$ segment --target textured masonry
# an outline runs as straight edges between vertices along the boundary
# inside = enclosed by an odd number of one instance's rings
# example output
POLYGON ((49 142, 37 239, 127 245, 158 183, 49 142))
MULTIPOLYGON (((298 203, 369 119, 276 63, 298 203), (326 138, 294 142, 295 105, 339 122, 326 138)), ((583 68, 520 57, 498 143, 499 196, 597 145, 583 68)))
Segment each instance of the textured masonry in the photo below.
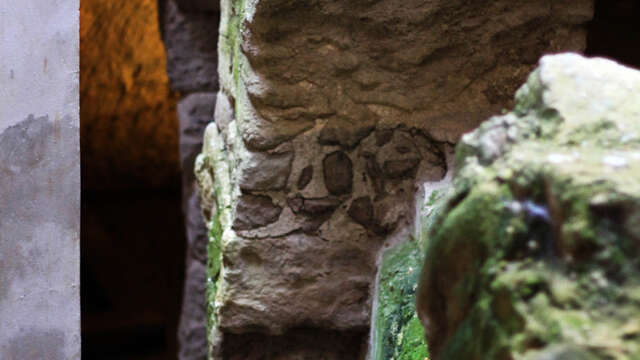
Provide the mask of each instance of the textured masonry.
MULTIPOLYGON (((269 336, 273 344, 284 344, 297 333, 321 339, 337 332, 362 335, 342 338, 334 350, 321 346, 322 341, 310 341, 305 353, 312 358, 357 358, 360 350, 340 354, 341 345, 359 350, 370 323, 372 290, 379 253, 385 246, 406 239, 413 226, 416 194, 421 183, 441 180, 447 171, 446 155, 461 135, 489 116, 511 105, 511 96, 544 52, 584 49, 585 31, 582 25, 592 17, 592 1, 473 1, 349 1, 222 0, 218 47, 221 90, 217 97, 215 123, 207 127, 203 152, 195 163, 204 212, 209 219, 210 239, 207 284, 208 293, 210 357, 235 359, 231 350, 269 336)), ((273 345, 268 354, 294 358, 295 351, 273 345)))

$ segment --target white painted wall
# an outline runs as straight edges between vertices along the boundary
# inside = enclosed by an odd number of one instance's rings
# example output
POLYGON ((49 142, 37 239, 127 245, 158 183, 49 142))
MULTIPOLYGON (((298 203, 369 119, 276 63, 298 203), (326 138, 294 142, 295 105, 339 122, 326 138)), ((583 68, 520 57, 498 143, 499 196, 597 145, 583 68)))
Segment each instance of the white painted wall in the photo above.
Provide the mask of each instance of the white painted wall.
POLYGON ((54 360, 80 359, 79 245, 80 201, 79 115, 79 0, 0 0, 0 359, 7 360, 49 359, 54 360))

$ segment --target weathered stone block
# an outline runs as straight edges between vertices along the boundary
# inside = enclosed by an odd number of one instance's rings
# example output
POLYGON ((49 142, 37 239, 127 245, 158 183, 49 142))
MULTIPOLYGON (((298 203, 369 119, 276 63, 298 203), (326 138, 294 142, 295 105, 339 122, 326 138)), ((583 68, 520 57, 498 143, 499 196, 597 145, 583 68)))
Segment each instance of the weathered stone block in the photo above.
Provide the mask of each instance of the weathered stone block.
POLYGON ((244 1, 222 0, 218 67, 224 101, 218 101, 219 125, 210 127, 198 170, 203 192, 212 215, 210 223, 213 254, 208 261, 218 269, 210 282, 211 354, 223 354, 220 350, 256 333, 283 334, 299 326, 343 331, 368 327, 376 257, 383 246, 406 238, 415 221, 416 191, 424 182, 441 180, 450 168, 446 161, 449 145, 490 115, 510 105, 511 93, 521 84, 541 53, 560 50, 582 50, 586 38, 582 24, 590 19, 592 1, 554 3, 498 1, 414 1, 384 0, 375 2, 322 0, 309 3, 274 0, 244 1), (276 222, 248 230, 233 230, 235 209, 242 194, 269 196, 283 210, 276 222), (561 8, 578 15, 568 18, 555 15, 561 8))
POLYGON ((235 216, 233 227, 234 230, 248 230, 258 228, 272 223, 278 220, 279 215, 282 211, 282 208, 272 203, 272 199, 267 196, 259 195, 242 195, 239 199, 236 205, 235 216))
POLYGON ((634 359, 640 356, 639 298, 640 210, 640 73, 605 59, 587 59, 575 54, 543 57, 538 68, 516 94, 514 111, 489 120, 472 133, 464 136, 456 151, 456 173, 453 190, 431 226, 417 304, 432 356, 436 359, 506 358, 539 359, 582 359, 601 358, 634 359))
POLYGON ((293 157, 293 153, 289 151, 271 154, 247 151, 243 155, 243 159, 242 166, 240 170, 240 178, 238 182, 241 189, 247 191, 258 191, 281 190, 286 186, 291 170, 291 165, 293 157))
POLYGON ((203 0, 166 0, 162 16, 164 28, 163 34, 167 57, 167 71, 171 84, 171 89, 182 92, 190 92, 217 91, 219 87, 217 71, 218 60, 217 47, 219 19, 219 12, 206 12, 200 11, 192 12, 188 10, 213 10, 218 1, 214 0, 206 1, 210 8, 198 8, 196 4, 205 4, 203 0))
POLYGON ((244 125, 256 131, 250 135, 266 146, 274 146, 272 132, 287 132, 279 141, 284 141, 306 128, 315 118, 329 119, 320 138, 324 142, 351 147, 378 123, 424 128, 434 139, 452 141, 510 103, 511 96, 543 53, 564 50, 582 50, 585 45, 585 30, 580 26, 591 19, 593 8, 592 1, 546 3, 538 1, 513 2, 507 0, 466 2, 438 0, 427 4, 421 1, 340 2, 325 0, 303 5, 282 0, 243 2, 224 1, 222 11, 236 27, 222 25, 221 56, 233 57, 233 66, 221 66, 221 77, 231 79, 230 73, 242 74, 244 84, 238 88, 239 109, 252 121, 244 125))
POLYGON ((326 156, 323 161, 323 169, 325 184, 329 192, 334 195, 342 195, 350 193, 352 191, 353 181, 353 167, 352 162, 348 156, 342 151, 336 151, 326 156))

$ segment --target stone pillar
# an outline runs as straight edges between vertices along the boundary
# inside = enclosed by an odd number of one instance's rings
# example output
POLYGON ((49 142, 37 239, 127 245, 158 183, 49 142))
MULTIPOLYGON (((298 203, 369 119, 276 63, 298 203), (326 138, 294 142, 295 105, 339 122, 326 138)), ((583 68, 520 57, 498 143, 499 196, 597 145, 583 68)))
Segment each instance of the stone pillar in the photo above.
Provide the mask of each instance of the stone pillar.
POLYGON ((8 1, 0 3, 0 145, 0 358, 4 360, 50 359, 55 360, 80 359, 79 244, 80 197, 79 117, 78 98, 79 0, 25 0, 20 2, 8 1))
POLYGON ((445 154, 450 145, 490 115, 510 106, 512 95, 544 52, 584 50, 585 32, 583 24, 592 17, 592 0, 552 2, 530 1, 425 1, 411 0, 354 1, 222 0, 218 59, 221 90, 216 105, 216 121, 207 128, 203 152, 196 164, 205 213, 211 214, 208 289, 211 354, 213 358, 252 358, 250 345, 262 337, 271 337, 269 350, 252 350, 283 359, 296 358, 301 350, 287 345, 300 337, 299 327, 311 338, 303 352, 308 358, 358 359, 358 344, 349 344, 350 352, 342 352, 340 342, 326 349, 327 333, 363 332, 363 343, 370 323, 372 292, 381 249, 408 238, 414 222, 416 189, 425 182, 441 180, 447 170, 445 154))

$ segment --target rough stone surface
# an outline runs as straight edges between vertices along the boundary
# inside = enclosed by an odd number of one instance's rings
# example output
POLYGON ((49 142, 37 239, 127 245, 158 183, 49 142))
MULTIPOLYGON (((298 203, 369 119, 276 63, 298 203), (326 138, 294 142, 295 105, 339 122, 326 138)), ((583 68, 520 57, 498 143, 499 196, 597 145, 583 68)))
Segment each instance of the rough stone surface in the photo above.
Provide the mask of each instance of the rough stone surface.
POLYGON ((293 153, 289 151, 281 153, 269 154, 257 152, 251 152, 247 151, 244 158, 242 175, 239 181, 239 185, 242 190, 251 191, 282 190, 286 185, 291 169, 291 165, 293 157, 293 153), (264 170, 269 168, 269 172, 264 170))
POLYGON ((407 238, 416 215, 416 197, 422 183, 442 180, 449 167, 445 157, 453 142, 488 116, 509 105, 511 94, 523 81, 542 52, 582 49, 586 40, 582 24, 591 18, 592 2, 486 1, 404 1, 394 0, 345 2, 321 0, 303 4, 284 0, 222 1, 218 48, 221 89, 216 110, 216 124, 209 126, 196 170, 211 235, 208 286, 210 355, 224 358, 225 343, 251 340, 257 334, 289 337, 291 329, 305 327, 325 331, 360 331, 368 326, 378 254, 384 246, 407 238), (269 196, 282 211, 277 221, 255 229, 233 230, 236 205, 243 194, 269 196))
POLYGON ((305 167, 302 171, 298 179, 297 186, 299 190, 302 190, 309 184, 313 177, 313 166, 309 166, 305 167))
POLYGON ((157 188, 178 187, 180 180, 180 169, 178 151, 178 122, 176 114, 177 96, 171 92, 166 67, 166 57, 159 30, 157 0, 108 1, 96 0, 82 0, 80 10, 82 24, 80 36, 81 67, 80 78, 82 158, 83 162, 82 171, 83 187, 87 189, 157 188))
POLYGON ((251 292, 250 296, 242 295, 233 299, 233 306, 223 307, 218 314, 218 319, 223 330, 234 333, 246 330, 246 324, 250 323, 258 329, 267 329, 276 334, 283 333, 285 329, 304 323, 339 329, 363 329, 368 320, 367 306, 363 306, 368 300, 369 289, 371 278, 362 274, 373 273, 375 268, 375 261, 361 248, 365 244, 342 244, 338 246, 327 242, 320 237, 303 234, 296 234, 281 238, 267 238, 238 244, 238 254, 224 254, 243 263, 243 272, 228 274, 234 278, 233 287, 239 284, 258 289, 272 289, 280 294, 276 300, 270 292, 251 292), (279 301, 284 306, 296 305, 296 316, 290 316, 286 310, 275 307, 273 301, 279 301), (262 304, 268 304, 275 311, 264 312, 262 304), (333 283, 330 296, 326 296, 329 287, 321 283, 333 283))
POLYGON ((163 36, 167 57, 167 71, 172 89, 181 92, 209 92, 218 90, 217 61, 217 46, 219 19, 219 12, 204 12, 201 10, 213 10, 213 5, 219 2, 214 0, 208 1, 211 5, 211 9, 206 9, 194 7, 188 7, 187 4, 197 3, 199 1, 171 0, 166 0, 164 5, 163 24, 163 36))
POLYGON ((363 359, 365 344, 361 341, 363 333, 359 332, 326 331, 310 328, 297 328, 286 334, 278 336, 270 336, 257 333, 247 336, 230 335, 221 358, 235 360, 258 359, 268 358, 282 360, 318 359, 329 360, 363 359))
POLYGON ((233 227, 234 230, 248 230, 258 228, 272 223, 277 221, 282 211, 282 208, 272 203, 272 199, 267 196, 261 195, 242 195, 239 199, 236 205, 233 227))
POLYGON ((309 215, 318 215, 323 214, 334 211, 342 202, 339 198, 334 197, 330 197, 317 199, 305 199, 298 195, 298 196, 290 200, 289 203, 290 208, 292 209, 294 213, 303 213, 309 215))
POLYGON ((372 132, 375 128, 374 114, 366 114, 369 115, 357 120, 360 121, 353 123, 345 123, 337 119, 332 119, 327 122, 322 129, 319 136, 319 143, 326 145, 340 145, 347 148, 352 148, 357 145, 360 141, 372 132))
POLYGON ((640 198, 640 73, 605 59, 587 59, 575 54, 544 57, 525 85, 516 93, 514 112, 491 119, 474 132, 464 136, 456 151, 456 174, 452 190, 428 233, 426 259, 422 274, 417 305, 433 359, 515 358, 520 359, 637 359, 640 355, 640 291, 639 238, 640 198))
POLYGON ((388 178, 396 178, 409 176, 413 176, 412 172, 420 162, 420 155, 408 134, 398 132, 393 135, 398 138, 392 137, 389 142, 382 146, 376 155, 377 167, 382 170, 383 175, 388 178))
POLYGON ((1 19, 0 42, 0 162, 0 359, 14 360, 23 359, 79 360, 81 355, 80 320, 80 174, 78 74, 79 68, 78 46, 79 18, 77 0, 27 0, 0 4, 1 19))
POLYGON ((270 148, 313 126, 317 118, 329 119, 321 138, 328 142, 351 146, 377 124, 402 125, 426 129, 430 136, 441 141, 453 141, 510 102, 511 96, 543 53, 564 50, 582 50, 585 44, 585 31, 581 25, 591 19, 593 8, 592 0, 554 2, 526 1, 515 4, 510 0, 469 2, 441 0, 425 3, 419 0, 403 1, 398 0, 342 2, 323 0, 304 6, 284 0, 266 0, 241 3, 227 0, 222 7, 224 19, 221 28, 221 56, 234 56, 235 26, 240 23, 243 36, 239 49, 243 55, 235 64, 220 65, 221 82, 231 85, 234 74, 242 73, 247 80, 236 95, 242 111, 253 120, 239 123, 244 140, 260 148, 270 148))
POLYGON ((202 142, 205 126, 212 121, 217 97, 215 93, 195 93, 189 95, 180 101, 177 108, 180 127, 180 155, 182 170, 182 192, 183 210, 187 240, 186 268, 182 307, 178 336, 180 344, 179 356, 180 360, 201 359, 206 358, 206 304, 205 297, 207 246, 208 242, 207 231, 200 209, 200 203, 196 187, 194 171, 195 158, 202 148, 202 142))
POLYGON ((348 211, 348 215, 355 221, 360 224, 364 226, 370 226, 373 220, 373 208, 371 198, 368 196, 363 196, 352 201, 348 211))
POLYGON ((352 191, 353 181, 353 167, 352 162, 348 156, 342 151, 336 151, 326 156, 323 161, 323 170, 325 185, 330 193, 334 195, 344 195, 349 193, 352 191))
MULTIPOLYGON (((211 279, 209 283, 212 320, 212 353, 220 352, 225 343, 225 334, 246 334, 251 338, 256 331, 279 335, 302 325, 321 329, 354 330, 361 331, 368 327, 370 296, 376 269, 376 256, 385 236, 395 230, 402 232, 409 229, 414 213, 415 179, 400 178, 384 183, 381 191, 387 195, 369 199, 374 219, 369 226, 355 222, 349 212, 358 198, 376 193, 366 170, 367 158, 378 149, 374 135, 370 133, 350 155, 354 160, 342 161, 351 166, 351 191, 342 195, 331 195, 325 184, 324 176, 314 176, 303 190, 289 194, 288 189, 295 189, 299 177, 311 159, 314 172, 323 172, 326 157, 336 155, 336 146, 321 146, 318 141, 320 129, 310 132, 292 144, 291 174, 281 191, 255 191, 257 196, 270 196, 274 204, 283 208, 277 221, 257 228, 241 230, 233 226, 238 219, 238 211, 233 212, 242 201, 240 182, 234 183, 232 179, 242 179, 243 166, 233 166, 235 159, 244 159, 242 152, 236 153, 229 150, 240 144, 219 130, 216 123, 207 127, 202 157, 198 158, 196 168, 201 193, 206 212, 213 215, 210 227, 212 235, 210 249, 221 249, 222 253, 210 250, 211 279)), ((447 167, 443 158, 447 145, 430 142, 423 134, 398 129, 391 132, 406 132, 422 158, 416 169, 416 177, 425 181, 442 179, 447 167)), ((227 133, 234 131, 234 120, 225 128, 227 133)), ((338 152, 340 157, 348 159, 346 153, 338 152)), ((269 168, 262 162, 262 171, 269 168)))

